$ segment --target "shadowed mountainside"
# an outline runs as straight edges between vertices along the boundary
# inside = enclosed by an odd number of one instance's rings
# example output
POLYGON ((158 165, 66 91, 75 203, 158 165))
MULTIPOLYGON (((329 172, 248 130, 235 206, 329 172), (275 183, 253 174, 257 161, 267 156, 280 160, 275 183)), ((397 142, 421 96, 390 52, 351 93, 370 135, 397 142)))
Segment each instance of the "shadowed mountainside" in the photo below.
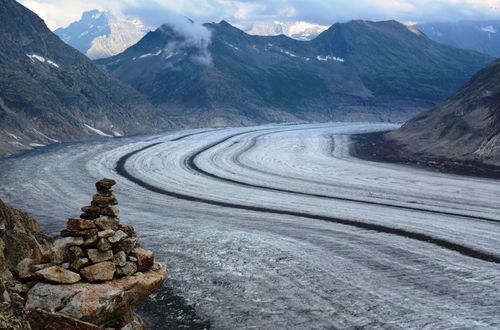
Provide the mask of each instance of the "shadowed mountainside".
POLYGON ((111 76, 97 66, 85 56, 63 42, 49 30, 39 17, 14 0, 0 0, 0 156, 59 141, 75 141, 96 138, 104 136, 116 136, 157 130, 161 125, 155 116, 153 107, 144 97, 132 88, 111 76))

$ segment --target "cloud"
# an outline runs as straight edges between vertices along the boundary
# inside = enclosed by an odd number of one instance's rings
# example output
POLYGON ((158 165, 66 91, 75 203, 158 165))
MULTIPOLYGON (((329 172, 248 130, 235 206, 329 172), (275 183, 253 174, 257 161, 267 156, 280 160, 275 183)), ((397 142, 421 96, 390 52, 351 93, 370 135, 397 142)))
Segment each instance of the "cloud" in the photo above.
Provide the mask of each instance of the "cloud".
POLYGON ((219 21, 223 19, 240 26, 253 21, 272 21, 277 20, 284 21, 301 20, 326 25, 356 19, 382 20, 389 19, 396 19, 402 21, 426 22, 431 21, 450 21, 470 19, 500 19, 500 0, 335 0, 181 0, 151 0, 147 1, 131 0, 18 0, 22 3, 40 15, 52 29, 58 27, 67 25, 81 16, 82 11, 92 9, 109 9, 117 16, 124 15, 134 15, 153 27, 157 27, 170 18, 169 13, 175 13, 179 15, 186 16, 200 23, 219 21))

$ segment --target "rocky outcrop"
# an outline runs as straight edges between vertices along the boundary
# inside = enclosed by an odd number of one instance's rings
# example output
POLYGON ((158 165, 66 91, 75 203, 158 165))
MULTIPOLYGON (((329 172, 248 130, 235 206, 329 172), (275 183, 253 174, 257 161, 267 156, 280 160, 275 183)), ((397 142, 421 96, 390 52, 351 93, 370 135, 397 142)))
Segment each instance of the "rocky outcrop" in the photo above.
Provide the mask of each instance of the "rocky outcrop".
POLYGON ((47 259, 46 250, 54 239, 44 234, 37 222, 26 213, 20 210, 9 207, 0 200, 0 328, 15 329, 25 329, 29 327, 25 319, 25 311, 23 307, 25 302, 25 296, 30 287, 35 284, 30 280, 34 276, 30 268, 34 260, 41 263, 47 259))
POLYGON ((100 329, 104 328, 145 329, 144 322, 132 311, 167 279, 166 265, 155 263, 153 253, 138 246, 138 234, 132 226, 122 225, 118 218, 117 199, 113 194, 112 187, 116 182, 109 179, 104 179, 96 183, 97 193, 93 196, 91 205, 81 208, 84 212, 80 219, 70 218, 67 222, 66 229, 62 231, 63 238, 56 240, 44 234, 38 224, 25 213, 8 207, 0 201, 0 328, 32 329, 100 329))
POLYGON ((59 312, 76 318, 80 320, 93 323, 103 327, 120 327, 134 321, 137 317, 132 311, 166 280, 166 266, 162 265, 160 269, 154 270, 135 276, 129 276, 97 284, 83 283, 68 285, 59 285, 44 283, 38 283, 29 291, 26 306, 27 310, 41 309, 53 312, 59 312))

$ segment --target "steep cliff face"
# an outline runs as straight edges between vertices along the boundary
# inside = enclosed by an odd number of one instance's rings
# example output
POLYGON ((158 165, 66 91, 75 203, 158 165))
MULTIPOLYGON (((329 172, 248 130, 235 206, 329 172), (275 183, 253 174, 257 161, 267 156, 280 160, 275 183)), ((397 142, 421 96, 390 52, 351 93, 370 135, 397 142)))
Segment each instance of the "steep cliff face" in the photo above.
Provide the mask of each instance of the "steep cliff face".
POLYGON ((49 30, 39 17, 14 0, 0 0, 0 156, 60 141, 74 141, 151 131, 160 127, 152 106, 134 89, 107 74, 85 56, 63 42, 49 30))
POLYGON ((440 105, 413 118, 399 129, 386 135, 386 139, 397 145, 408 153, 462 160, 474 160, 496 165, 500 165, 500 59, 499 59, 479 72, 460 90, 440 105))

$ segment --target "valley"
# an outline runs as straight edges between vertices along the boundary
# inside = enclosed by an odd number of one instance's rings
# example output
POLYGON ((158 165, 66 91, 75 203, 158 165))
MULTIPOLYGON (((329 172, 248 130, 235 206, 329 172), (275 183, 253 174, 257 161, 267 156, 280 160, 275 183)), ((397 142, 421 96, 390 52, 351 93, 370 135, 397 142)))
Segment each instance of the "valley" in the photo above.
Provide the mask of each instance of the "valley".
MULTIPOLYGON (((119 199, 124 221, 133 225, 141 232, 145 247, 154 250, 158 260, 169 262, 169 289, 192 305, 201 318, 208 319, 214 328, 276 328, 301 329, 313 326, 319 328, 496 328, 500 322, 497 310, 500 300, 499 263, 500 213, 498 180, 446 174, 407 166, 361 160, 350 155, 351 135, 396 129, 400 125, 383 123, 272 124, 251 127, 198 129, 118 138, 93 142, 57 144, 0 160, 0 194, 6 203, 23 208, 39 220, 47 231, 55 233, 64 226, 64 218, 71 216, 87 199, 93 187, 88 183, 105 176, 118 180, 115 192, 119 199)), ((164 321, 159 314, 148 320, 152 328, 162 328, 164 321)), ((145 310, 161 304, 161 294, 146 303, 145 310)))

